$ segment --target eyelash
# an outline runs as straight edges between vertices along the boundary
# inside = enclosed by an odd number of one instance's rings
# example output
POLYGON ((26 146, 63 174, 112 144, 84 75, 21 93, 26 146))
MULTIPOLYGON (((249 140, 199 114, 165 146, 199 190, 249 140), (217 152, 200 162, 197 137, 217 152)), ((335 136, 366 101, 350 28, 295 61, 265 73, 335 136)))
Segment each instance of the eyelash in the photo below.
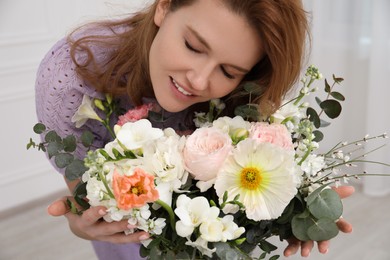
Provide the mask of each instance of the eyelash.
MULTIPOLYGON (((195 53, 201 53, 200 51, 194 48, 189 44, 187 40, 185 40, 185 44, 186 48, 195 53)), ((224 66, 220 66, 221 70, 225 77, 227 77, 229 79, 234 79, 234 76, 226 72, 226 70, 222 67, 224 66)))

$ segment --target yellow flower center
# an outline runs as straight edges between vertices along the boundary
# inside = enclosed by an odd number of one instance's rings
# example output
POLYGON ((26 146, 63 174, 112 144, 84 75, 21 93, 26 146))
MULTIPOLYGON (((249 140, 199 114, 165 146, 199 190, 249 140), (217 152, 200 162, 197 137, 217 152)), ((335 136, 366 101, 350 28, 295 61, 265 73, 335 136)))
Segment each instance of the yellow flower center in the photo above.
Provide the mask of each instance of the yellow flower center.
POLYGON ((137 196, 145 193, 143 187, 140 185, 136 185, 132 187, 131 186, 130 193, 137 195, 137 196))
POLYGON ((245 167, 247 168, 243 168, 241 172, 241 186, 246 189, 253 190, 257 189, 259 186, 262 180, 261 174, 260 170, 254 167, 245 167))

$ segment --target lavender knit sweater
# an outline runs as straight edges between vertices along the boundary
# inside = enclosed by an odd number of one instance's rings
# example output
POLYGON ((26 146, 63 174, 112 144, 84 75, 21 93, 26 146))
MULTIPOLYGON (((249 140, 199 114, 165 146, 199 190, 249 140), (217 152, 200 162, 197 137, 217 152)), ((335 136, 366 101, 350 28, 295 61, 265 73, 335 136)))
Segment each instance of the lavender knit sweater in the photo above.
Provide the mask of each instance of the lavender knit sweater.
MULTIPOLYGON (((36 109, 39 122, 43 123, 50 129, 56 130, 60 136, 72 134, 79 137, 83 131, 88 129, 94 133, 95 137, 94 146, 101 147, 110 140, 109 132, 96 120, 88 120, 83 127, 78 129, 71 121, 72 117, 77 110, 81 103, 84 94, 94 98, 98 98, 102 99, 105 96, 95 91, 95 89, 84 82, 75 72, 75 65, 70 56, 70 48, 65 38, 54 45, 41 62, 37 73, 36 84, 36 109)), ((139 244, 132 243, 120 245, 97 241, 92 241, 97 257, 102 260, 109 260, 113 259, 118 260, 133 260, 142 259, 139 255, 139 244)), ((178 129, 182 127, 181 124, 186 114, 185 112, 175 114, 171 113, 164 114, 168 117, 168 123, 164 126, 168 126, 178 129)), ((97 61, 102 62, 106 59, 109 50, 94 46, 91 48, 97 61)), ((87 151, 80 145, 76 150, 76 156, 82 159, 87 151)), ((85 30, 77 36, 81 36, 87 33, 107 33, 107 30, 85 30)), ((59 172, 63 174, 63 170, 57 168, 53 162, 51 162, 54 168, 59 172)), ((131 108, 131 104, 125 103, 123 108, 127 109, 131 108)), ((81 54, 77 58, 81 60, 85 58, 81 54)), ((160 127, 157 123, 153 126, 160 127)))

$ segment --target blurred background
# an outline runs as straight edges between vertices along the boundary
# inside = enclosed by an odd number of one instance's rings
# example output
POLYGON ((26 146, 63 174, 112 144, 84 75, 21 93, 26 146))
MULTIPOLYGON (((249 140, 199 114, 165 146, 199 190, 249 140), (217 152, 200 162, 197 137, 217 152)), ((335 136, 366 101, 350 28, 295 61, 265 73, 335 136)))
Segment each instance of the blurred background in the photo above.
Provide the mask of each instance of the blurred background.
MULTIPOLYGON (((72 236, 64 218, 53 218, 46 215, 45 207, 53 200, 66 193, 64 182, 61 176, 53 172, 43 153, 24 149, 30 138, 39 139, 33 134, 32 127, 36 122, 34 94, 35 74, 40 61, 52 45, 78 25, 93 20, 131 13, 148 4, 153 0, 70 0, 66 1, 54 0, 0 0, 0 106, 3 118, 0 130, 2 150, 1 156, 2 170, 0 174, 0 231, 0 259, 53 259, 53 252, 60 252, 55 259, 95 259, 89 243, 72 236)), ((325 150, 332 147, 339 141, 350 141, 362 138, 368 134, 372 136, 390 132, 390 122, 388 114, 390 110, 390 86, 388 78, 390 74, 390 0, 304 0, 304 5, 309 17, 312 29, 312 47, 307 65, 314 64, 330 82, 333 74, 346 80, 337 89, 346 96, 342 114, 331 126, 323 130, 326 138, 321 144, 321 148, 325 150)), ((313 257, 316 259, 390 259, 390 255, 383 241, 390 241, 388 219, 390 215, 390 177, 367 177, 352 183, 357 189, 356 194, 345 201, 345 216, 355 226, 355 232, 332 243, 333 255, 313 257), (355 246, 353 250, 358 258, 349 258, 355 255, 345 255, 345 251, 357 243, 363 246, 355 246), (387 234, 383 232, 387 223, 387 234)), ((390 163, 390 151, 388 139, 376 142, 377 146, 386 142, 387 146, 375 152, 368 159, 390 163)), ((381 173, 390 173, 390 169, 380 165, 366 165, 355 170, 356 172, 381 173)), ((317 87, 324 88, 321 82, 317 87)), ((367 148, 372 149, 375 145, 367 148)))

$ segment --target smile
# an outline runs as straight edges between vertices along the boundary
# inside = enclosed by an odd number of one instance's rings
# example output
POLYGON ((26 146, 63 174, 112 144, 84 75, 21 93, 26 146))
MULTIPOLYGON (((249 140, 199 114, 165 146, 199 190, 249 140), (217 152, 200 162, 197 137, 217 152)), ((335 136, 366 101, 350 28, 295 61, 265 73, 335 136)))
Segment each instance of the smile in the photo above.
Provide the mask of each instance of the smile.
POLYGON ((194 95, 190 93, 185 90, 172 78, 172 81, 174 85, 180 93, 181 93, 187 96, 191 96, 194 95))

